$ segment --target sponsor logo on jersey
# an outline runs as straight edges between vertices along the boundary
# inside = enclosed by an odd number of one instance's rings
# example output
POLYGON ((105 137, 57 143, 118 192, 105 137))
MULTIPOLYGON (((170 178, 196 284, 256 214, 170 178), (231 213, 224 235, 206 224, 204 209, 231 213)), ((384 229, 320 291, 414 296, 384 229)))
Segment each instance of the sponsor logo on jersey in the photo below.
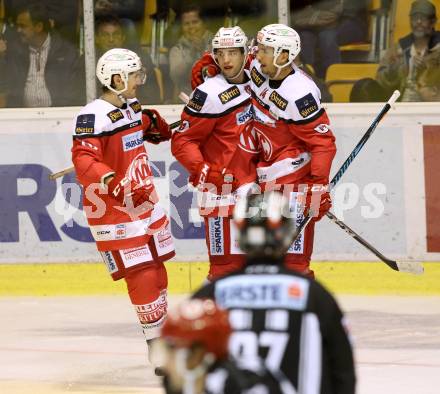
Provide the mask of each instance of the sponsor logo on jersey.
POLYGON ((225 104, 234 99, 237 97, 239 97, 241 93, 238 87, 234 85, 218 95, 219 98, 222 104, 225 104))
POLYGON ((265 113, 255 106, 253 109, 254 113, 253 112, 254 118, 257 122, 265 124, 267 126, 275 127, 275 120, 273 119, 265 113))
POLYGON ((118 109, 115 109, 108 113, 107 115, 111 121, 113 123, 114 123, 123 118, 124 116, 122 112, 118 109))
POLYGON ((266 78, 262 77, 264 76, 260 74, 255 67, 253 67, 250 74, 253 82, 258 87, 259 87, 265 82, 266 78))
POLYGON ((138 147, 143 145, 143 132, 141 131, 137 131, 137 132, 126 135, 122 137, 123 151, 126 152, 137 148, 138 147))
POLYGON ((183 120, 180 125, 180 127, 175 131, 181 133, 188 129, 189 129, 190 125, 190 122, 186 120, 183 120))
POLYGON ((167 227, 164 229, 156 233, 159 246, 159 248, 163 248, 167 247, 171 245, 173 241, 172 242, 172 237, 170 232, 167 227))
POLYGON ((216 282, 215 291, 215 298, 219 306, 227 309, 234 308, 241 308, 260 309, 264 308, 273 309, 281 309, 302 310, 306 309, 309 285, 306 279, 294 276, 284 275, 261 274, 261 275, 244 276, 239 275, 221 279, 216 282))
POLYGON ((208 94, 196 88, 193 93, 187 105, 190 108, 198 112, 200 112, 205 102, 208 94))
POLYGON ((138 101, 136 101, 132 103, 131 102, 130 106, 135 113, 137 113, 141 111, 142 110, 141 105, 138 101))
POLYGON ((83 115, 78 115, 75 129, 75 133, 78 134, 90 134, 94 133, 95 114, 81 114, 83 115))
POLYGON ((139 247, 125 249, 120 251, 122 260, 126 268, 134 266, 141 263, 147 262, 152 260, 152 256, 148 246, 143 246, 139 247))
POLYGON ((319 133, 323 134, 327 133, 330 129, 330 126, 326 124, 320 124, 313 129, 319 133))
POLYGON ((223 226, 223 221, 221 217, 211 217, 207 220, 209 220, 209 228, 210 250, 210 255, 224 255, 224 249, 223 226))
POLYGON ((315 99, 311 93, 310 93, 305 96, 295 101, 295 103, 301 116, 304 118, 308 117, 310 115, 318 110, 318 105, 315 99))
POLYGON ((237 125, 241 125, 246 123, 252 119, 253 119, 253 109, 252 105, 250 105, 246 107, 245 110, 236 114, 236 119, 237 125))
POLYGON ((126 237, 126 225, 124 224, 118 224, 116 225, 115 226, 115 239, 122 239, 126 237))
MULTIPOLYGON (((295 222, 295 226, 299 226, 302 221, 304 217, 303 215, 305 198, 304 193, 296 192, 291 193, 290 200, 290 210, 292 213, 292 217, 295 222)), ((304 233, 301 233, 295 240, 289 248, 287 253, 296 254, 303 254, 304 250, 304 233)))
POLYGON ((105 251, 100 253, 108 270, 110 274, 112 274, 118 271, 117 265, 115 260, 111 252, 109 251, 105 251))
POLYGON ((288 103, 289 102, 285 99, 275 91, 273 91, 269 97, 269 100, 275 104, 275 106, 284 111, 286 108, 288 103))

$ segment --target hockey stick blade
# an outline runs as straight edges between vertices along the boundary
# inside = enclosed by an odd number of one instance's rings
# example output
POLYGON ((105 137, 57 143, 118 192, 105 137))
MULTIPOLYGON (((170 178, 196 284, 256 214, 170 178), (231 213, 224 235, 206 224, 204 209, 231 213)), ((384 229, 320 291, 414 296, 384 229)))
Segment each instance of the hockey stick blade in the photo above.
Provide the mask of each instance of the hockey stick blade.
POLYGON ((423 274, 424 270, 422 264, 417 262, 398 262, 390 259, 385 256, 380 252, 353 230, 340 220, 331 212, 327 212, 326 216, 332 221, 336 224, 349 235, 363 245, 367 249, 375 255, 382 261, 395 271, 410 273, 419 275, 423 274))

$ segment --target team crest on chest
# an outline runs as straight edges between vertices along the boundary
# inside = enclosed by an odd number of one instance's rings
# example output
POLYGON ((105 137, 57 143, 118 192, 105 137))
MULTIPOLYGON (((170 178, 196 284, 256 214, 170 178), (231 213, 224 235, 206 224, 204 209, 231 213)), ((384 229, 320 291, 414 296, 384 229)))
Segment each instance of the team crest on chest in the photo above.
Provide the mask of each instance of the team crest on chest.
POLYGON ((241 95, 240 91, 238 87, 234 85, 218 95, 219 98, 222 104, 225 104, 239 96, 241 95))
POLYGON ((275 106, 281 110, 285 110, 288 104, 288 101, 285 99, 275 91, 273 91, 270 95, 268 100, 275 104, 275 106))

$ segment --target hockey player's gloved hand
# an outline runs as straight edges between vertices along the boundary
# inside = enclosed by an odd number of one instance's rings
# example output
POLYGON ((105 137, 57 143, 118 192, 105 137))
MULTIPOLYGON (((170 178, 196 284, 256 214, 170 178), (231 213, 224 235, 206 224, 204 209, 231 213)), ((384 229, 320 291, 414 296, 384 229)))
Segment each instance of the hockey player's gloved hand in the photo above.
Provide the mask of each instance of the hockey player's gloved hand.
POLYGON ((308 215, 311 210, 313 217, 312 221, 316 222, 320 220, 330 209, 332 205, 331 199, 330 195, 328 191, 328 185, 318 184, 309 184, 306 196, 304 215, 308 215))
POLYGON ((172 131, 167 123, 160 115, 157 110, 151 109, 143 109, 142 114, 143 140, 154 144, 158 144, 161 142, 166 141, 170 139, 172 135, 172 131))
POLYGON ((198 168, 194 175, 190 176, 189 180, 195 187, 204 188, 214 188, 217 190, 211 190, 220 194, 222 191, 225 184, 229 188, 228 192, 232 192, 236 187, 237 183, 233 176, 231 172, 224 167, 219 166, 214 164, 201 163, 198 168))
POLYGON ((108 190, 111 196, 119 202, 123 206, 136 208, 145 203, 145 210, 152 209, 154 206, 154 202, 151 193, 153 186, 149 187, 141 185, 134 181, 126 177, 119 179, 115 176, 108 184, 108 190))
POLYGON ((205 52, 203 56, 198 60, 194 64, 192 68, 191 85, 193 90, 198 86, 203 83, 205 79, 209 77, 213 77, 220 73, 220 69, 214 60, 209 52, 205 52))

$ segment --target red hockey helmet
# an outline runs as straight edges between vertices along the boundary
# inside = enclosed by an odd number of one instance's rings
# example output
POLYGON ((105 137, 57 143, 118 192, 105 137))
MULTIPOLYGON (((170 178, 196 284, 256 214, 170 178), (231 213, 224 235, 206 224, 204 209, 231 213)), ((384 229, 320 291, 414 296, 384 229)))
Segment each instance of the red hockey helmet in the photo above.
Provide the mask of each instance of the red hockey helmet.
POLYGON ((205 300, 195 299, 193 300, 187 300, 168 312, 167 318, 162 329, 162 336, 164 340, 173 344, 179 347, 190 347, 196 344, 200 344, 210 353, 214 354, 217 359, 226 358, 228 351, 228 343, 231 333, 231 329, 228 318, 228 312, 219 308, 213 300, 205 300))

